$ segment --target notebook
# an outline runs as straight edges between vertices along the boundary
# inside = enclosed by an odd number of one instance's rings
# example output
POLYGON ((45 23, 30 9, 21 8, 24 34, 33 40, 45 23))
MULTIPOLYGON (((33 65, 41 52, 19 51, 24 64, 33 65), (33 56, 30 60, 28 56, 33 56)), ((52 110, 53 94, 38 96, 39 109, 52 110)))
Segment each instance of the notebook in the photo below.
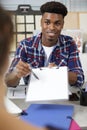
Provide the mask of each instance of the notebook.
POLYGON ((82 130, 75 120, 72 119, 70 127, 70 130, 82 130))
POLYGON ((37 79, 32 73, 31 75, 30 84, 29 84, 27 93, 26 97, 26 101, 30 102, 45 101, 63 100, 61 99, 66 100, 69 98, 68 94, 69 96, 68 83, 68 77, 67 68, 65 65, 64 67, 60 67, 59 69, 54 68, 56 67, 51 68, 45 67, 46 68, 41 68, 33 69, 33 72, 37 75, 39 79, 37 79))
POLYGON ((27 115, 19 117, 26 122, 31 123, 34 125, 43 127, 44 126, 48 126, 54 128, 58 129, 56 128, 58 128, 62 130, 69 130, 71 121, 71 118, 69 118, 73 116, 74 108, 72 105, 65 105, 49 104, 32 104, 27 108, 26 113, 27 111, 27 115))

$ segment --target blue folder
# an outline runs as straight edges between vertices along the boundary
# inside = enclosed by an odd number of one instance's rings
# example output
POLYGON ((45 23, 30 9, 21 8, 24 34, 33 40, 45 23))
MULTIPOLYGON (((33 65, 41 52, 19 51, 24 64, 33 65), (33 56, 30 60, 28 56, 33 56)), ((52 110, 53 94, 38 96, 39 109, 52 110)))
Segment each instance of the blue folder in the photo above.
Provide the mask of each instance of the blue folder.
POLYGON ((60 130, 69 130, 72 117, 73 116, 74 108, 72 105, 65 105, 49 104, 31 104, 26 111, 29 114, 25 115, 23 115, 22 114, 21 119, 25 121, 34 124, 32 125, 41 126, 49 126, 57 129, 58 127, 59 129, 60 130))

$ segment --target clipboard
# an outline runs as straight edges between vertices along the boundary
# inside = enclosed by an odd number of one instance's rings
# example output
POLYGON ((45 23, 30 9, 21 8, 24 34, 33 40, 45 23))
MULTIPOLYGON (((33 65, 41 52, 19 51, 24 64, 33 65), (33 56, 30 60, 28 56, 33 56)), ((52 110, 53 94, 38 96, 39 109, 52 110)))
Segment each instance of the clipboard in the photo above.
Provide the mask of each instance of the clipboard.
POLYGON ((31 74, 30 81, 27 91, 26 100, 27 102, 31 102, 46 101, 62 100, 68 100, 69 98, 68 82, 68 76, 67 67, 65 66, 61 67, 59 67, 59 69, 54 68, 56 67, 50 68, 46 67, 42 68, 33 69, 33 72, 39 77, 39 81, 37 78, 35 78, 33 74, 31 74))

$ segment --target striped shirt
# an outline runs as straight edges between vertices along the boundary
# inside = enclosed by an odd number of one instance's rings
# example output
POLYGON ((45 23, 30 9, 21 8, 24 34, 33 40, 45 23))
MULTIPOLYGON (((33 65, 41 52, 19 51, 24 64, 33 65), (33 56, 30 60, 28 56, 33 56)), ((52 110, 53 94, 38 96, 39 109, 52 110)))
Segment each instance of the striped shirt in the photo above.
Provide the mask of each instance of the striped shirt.
MULTIPOLYGON (((50 55, 48 61, 48 63, 52 63, 53 62, 57 65, 59 65, 61 61, 63 61, 61 65, 62 66, 66 66, 68 67, 68 71, 76 72, 77 74, 77 81, 74 85, 78 87, 78 86, 82 86, 82 85, 84 82, 84 73, 82 69, 81 63, 79 58, 79 54, 75 41, 69 36, 64 35, 60 35, 58 38, 58 42, 57 43, 55 47, 54 45, 54 47, 51 54, 50 55)), ((22 41, 20 43, 16 51, 15 56, 9 69, 9 72, 13 71, 13 70, 20 59, 20 58, 24 61, 30 64, 31 67, 34 68, 42 67, 46 66, 45 61, 46 63, 46 54, 41 42, 41 34, 38 34, 38 35, 25 39, 22 41)), ((26 78, 27 80, 27 77, 26 78)))

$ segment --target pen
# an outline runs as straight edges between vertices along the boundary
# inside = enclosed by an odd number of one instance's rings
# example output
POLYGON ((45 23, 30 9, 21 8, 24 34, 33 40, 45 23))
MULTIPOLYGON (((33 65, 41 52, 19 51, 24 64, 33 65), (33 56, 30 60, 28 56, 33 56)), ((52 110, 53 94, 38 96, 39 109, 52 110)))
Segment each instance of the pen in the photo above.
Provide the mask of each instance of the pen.
POLYGON ((21 110, 23 111, 19 114, 22 115, 28 115, 28 114, 25 110, 21 110))
POLYGON ((32 68, 31 71, 34 77, 39 80, 38 76, 32 71, 32 68))
POLYGON ((63 58, 57 67, 57 70, 59 68, 64 61, 64 60, 63 58))

